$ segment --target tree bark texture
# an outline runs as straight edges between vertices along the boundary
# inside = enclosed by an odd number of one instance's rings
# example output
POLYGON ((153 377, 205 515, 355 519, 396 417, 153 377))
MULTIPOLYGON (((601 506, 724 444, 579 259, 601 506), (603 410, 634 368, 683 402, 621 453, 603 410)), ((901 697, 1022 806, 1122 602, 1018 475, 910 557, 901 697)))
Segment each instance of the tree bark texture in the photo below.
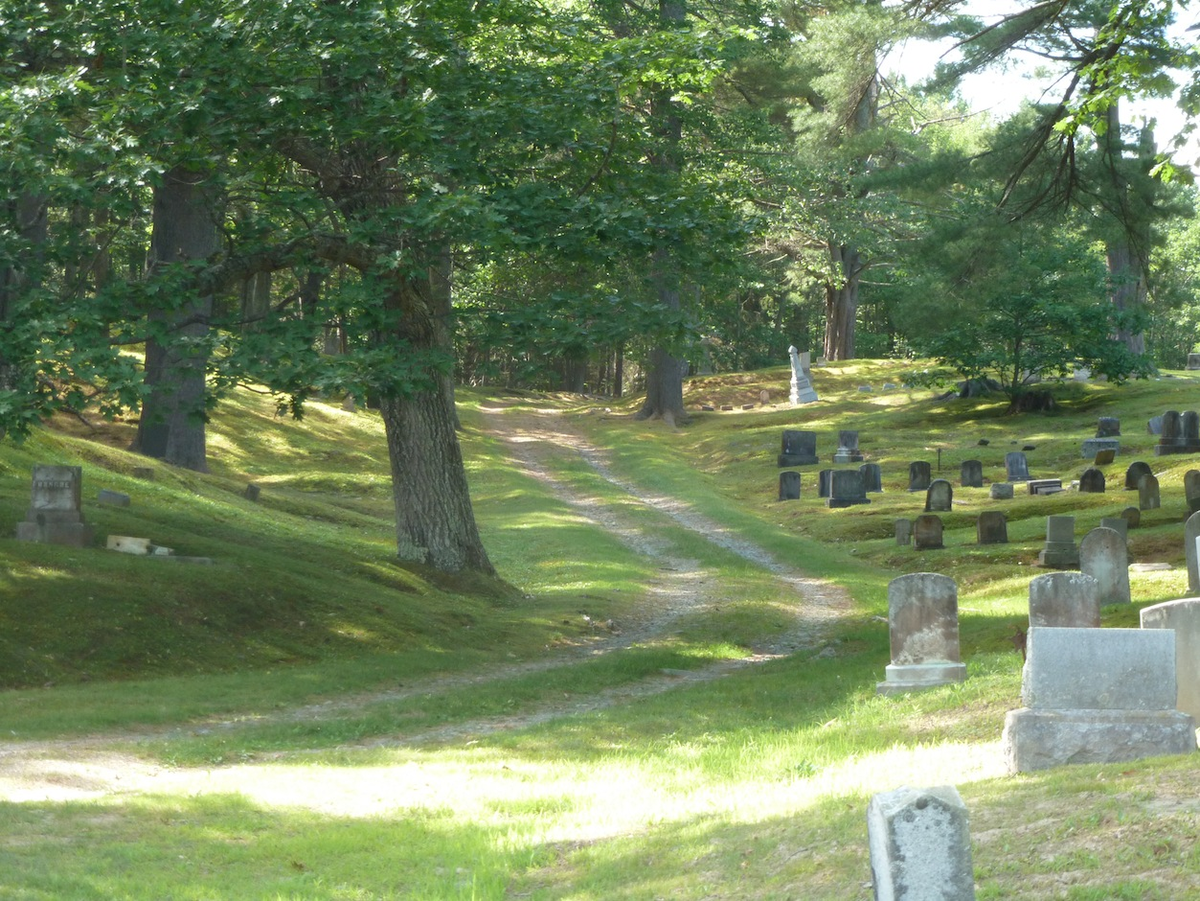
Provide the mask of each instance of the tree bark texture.
MULTIPOLYGON (((1148 267, 1148 261, 1142 260, 1127 241, 1111 241, 1106 244, 1106 255, 1110 299, 1117 311, 1134 311, 1144 308, 1147 300, 1147 289, 1144 274, 1148 267)), ((1122 326, 1115 337, 1124 343, 1132 353, 1145 353, 1145 337, 1143 331, 1134 332, 1122 326)))
MULTIPOLYGON (((212 295, 185 299, 172 309, 156 309, 149 314, 151 323, 165 330, 168 340, 147 339, 144 377, 146 389, 134 450, 179 467, 206 472, 205 380, 208 355, 203 345, 213 308, 212 295)), ((219 242, 214 200, 203 173, 178 165, 167 172, 161 186, 155 189, 150 257, 150 278, 159 265, 207 258, 217 250, 219 242)))
POLYGON ((829 244, 828 249, 830 254, 832 277, 825 285, 825 311, 826 323, 824 349, 825 358, 830 361, 840 361, 853 359, 855 354, 855 335, 860 277, 865 264, 856 248, 850 245, 829 244))

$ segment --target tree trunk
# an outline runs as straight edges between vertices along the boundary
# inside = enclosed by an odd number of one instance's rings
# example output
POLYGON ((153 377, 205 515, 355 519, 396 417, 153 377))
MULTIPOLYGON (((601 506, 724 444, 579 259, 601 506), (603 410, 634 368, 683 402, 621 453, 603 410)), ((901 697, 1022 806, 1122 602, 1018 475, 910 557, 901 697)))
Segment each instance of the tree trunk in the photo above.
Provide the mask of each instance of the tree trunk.
POLYGON ((855 334, 860 276, 864 265, 859 253, 853 246, 828 244, 833 274, 825 289, 826 298, 825 305, 826 323, 824 345, 824 357, 830 361, 839 361, 853 359, 855 354, 855 334))
MULTIPOLYGON (((205 379, 208 355, 204 345, 213 308, 212 296, 185 299, 176 307, 151 311, 149 318, 152 330, 162 335, 146 340, 145 377, 146 390, 134 450, 184 468, 206 472, 205 379)), ((153 278, 156 269, 167 264, 205 258, 215 252, 219 243, 213 198, 204 174, 181 165, 166 172, 162 185, 155 189, 149 277, 153 278)))
MULTIPOLYGON (((18 314, 17 309, 19 297, 22 292, 41 284, 46 245, 49 236, 47 203, 42 195, 23 192, 10 206, 7 218, 13 220, 18 237, 30 246, 28 252, 22 250, 22 257, 29 264, 25 268, 9 265, 0 265, 0 324, 10 323, 18 314)), ((0 390, 16 390, 21 382, 21 369, 23 365, 19 358, 0 352, 0 390)), ((0 427, 0 438, 5 433, 0 427)))
MULTIPOLYGON (((1139 229, 1128 215, 1120 221, 1121 237, 1106 240, 1106 256, 1109 296, 1114 307, 1120 312, 1137 313, 1145 308, 1147 297, 1146 275, 1149 271, 1149 234, 1138 235, 1139 241, 1135 242, 1132 237, 1139 229)), ((1130 189, 1127 180, 1121 176, 1119 164, 1123 156, 1123 145, 1119 104, 1114 101, 1107 111, 1108 127, 1104 137, 1121 209, 1128 210, 1130 189)), ((1135 332, 1126 326, 1121 326, 1115 337, 1126 345, 1130 351, 1141 354, 1145 352, 1145 337, 1141 329, 1135 332)), ((1144 146, 1140 156, 1154 159, 1153 137, 1144 132, 1143 137, 1149 136, 1149 154, 1144 146)))
POLYGON ((449 362, 453 353, 452 336, 441 295, 448 294, 444 285, 445 270, 439 265, 433 265, 427 279, 398 280, 387 303, 402 314, 395 334, 411 352, 445 364, 429 366, 430 384, 408 391, 389 391, 381 394, 380 408, 387 439, 392 476, 398 553, 401 558, 424 563, 446 573, 469 571, 492 575, 496 573, 483 547, 473 515, 464 465, 456 430, 457 421, 449 362))

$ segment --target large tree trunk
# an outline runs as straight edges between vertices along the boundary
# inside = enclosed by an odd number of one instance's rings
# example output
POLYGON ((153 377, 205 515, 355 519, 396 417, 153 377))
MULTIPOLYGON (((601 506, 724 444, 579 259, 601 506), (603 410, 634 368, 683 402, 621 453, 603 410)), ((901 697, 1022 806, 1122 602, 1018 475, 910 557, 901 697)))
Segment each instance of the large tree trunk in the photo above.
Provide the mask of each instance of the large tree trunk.
MULTIPOLYGON (((1149 240, 1148 227, 1143 228, 1129 213, 1120 222, 1121 236, 1106 241, 1106 258, 1110 301, 1119 312, 1137 313, 1144 309, 1147 298, 1146 274, 1149 270, 1149 240)), ((1130 188, 1118 165, 1124 154, 1119 105, 1115 100, 1107 111, 1108 127, 1104 137, 1121 209, 1128 210, 1130 188)), ((1124 326, 1119 328, 1115 337, 1135 353, 1145 353, 1145 333, 1124 326)), ((1148 140, 1150 147, 1141 147, 1141 156, 1154 160, 1153 136, 1147 131, 1143 133, 1143 145, 1148 140)))
MULTIPOLYGON (((48 208, 44 196, 32 193, 24 193, 17 198, 6 212, 21 240, 30 246, 21 254, 27 264, 26 268, 9 265, 0 265, 0 325, 14 321, 20 293, 40 284, 48 234, 48 208)), ((0 352, 0 390, 16 390, 21 381, 21 361, 11 354, 0 352)), ((0 428, 0 438, 5 433, 0 428)))
MULTIPOLYGON (((443 266, 433 265, 426 279, 398 280, 388 304, 402 313, 396 335, 413 354, 444 365, 428 365, 431 383, 410 391, 396 390, 382 393, 380 407, 387 439, 392 474, 398 553, 402 558, 422 562, 438 570, 451 573, 470 571, 491 575, 496 573, 483 547, 473 515, 465 469, 456 430, 453 383, 449 365, 453 352, 452 336, 445 308, 448 293, 443 266)), ((445 257, 434 255, 440 264, 445 257)))
MULTIPOLYGON (((146 393, 133 449, 171 464, 196 471, 206 471, 205 386, 207 355, 204 344, 213 307, 213 297, 185 298, 176 308, 153 310, 149 317, 152 330, 161 334, 162 338, 151 337, 146 343, 145 370, 146 393)), ((214 201, 204 174, 178 165, 165 174, 162 185, 155 189, 150 259, 150 278, 160 265, 206 258, 216 251, 219 243, 214 201)))
POLYGON ((864 264, 856 248, 852 246, 829 244, 829 250, 832 267, 832 278, 826 285, 824 357, 831 362, 853 359, 855 355, 855 333, 860 277, 864 264))

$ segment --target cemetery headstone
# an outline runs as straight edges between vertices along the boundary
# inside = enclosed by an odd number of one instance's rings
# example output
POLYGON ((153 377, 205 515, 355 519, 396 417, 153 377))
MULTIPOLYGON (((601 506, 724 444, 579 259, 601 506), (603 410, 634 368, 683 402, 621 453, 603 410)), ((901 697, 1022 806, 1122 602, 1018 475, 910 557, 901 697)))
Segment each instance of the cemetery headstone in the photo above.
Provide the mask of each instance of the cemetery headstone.
POLYGON ((1125 490, 1137 490, 1138 480, 1144 475, 1149 475, 1153 473, 1148 464, 1142 461, 1134 461, 1127 469, 1125 479, 1125 490))
POLYGON ((1175 635, 1176 695, 1176 708, 1200 721, 1200 598, 1193 597, 1147 606, 1140 611, 1141 629, 1154 629, 1173 630, 1175 635))
POLYGON ((876 901, 971 901, 975 898, 973 865, 966 807, 957 789, 950 785, 919 789, 904 786, 895 790, 874 795, 869 803, 867 815, 869 853, 876 901))
POLYGON ((799 499, 801 495, 801 477, 800 473, 791 471, 780 472, 779 481, 778 499, 781 501, 799 499))
POLYGON ((1179 412, 1171 410, 1164 413, 1162 419, 1162 431, 1154 450, 1156 456, 1173 454, 1181 452, 1183 448, 1183 438, 1181 416, 1179 412))
POLYGON ((1031 479, 1026 482, 1027 489, 1030 495, 1044 495, 1058 493, 1063 490, 1062 479, 1031 479))
POLYGON ((990 487, 990 497, 993 499, 1012 499, 1014 496, 1014 487, 1011 483, 1001 482, 999 483, 993 483, 990 487))
POLYGON ((909 472, 909 491, 927 491, 931 481, 931 464, 925 461, 915 461, 910 463, 909 472))
POLYGON ((885 681, 877 684, 879 694, 895 694, 966 680, 966 668, 960 657, 957 596, 957 586, 953 579, 944 575, 926 572, 906 575, 890 581, 888 591, 891 662, 885 669, 885 681))
POLYGON ((1114 449, 1102 449, 1097 451, 1093 458, 1093 465, 1098 466, 1105 466, 1113 463, 1115 459, 1116 453, 1114 449))
POLYGON ((977 543, 981 545, 1007 543, 1007 521, 1004 513, 997 511, 984 511, 977 517, 977 543))
POLYGON ((1200 511, 1200 470, 1193 470, 1186 471, 1184 478, 1184 489, 1185 497, 1190 514, 1200 511))
POLYGON ((1189 353, 1187 358, 1186 369, 1189 370, 1200 370, 1200 353, 1189 353))
POLYGON ((878 493, 883 491, 882 484, 882 473, 881 466, 876 463, 864 463, 859 468, 859 472, 862 477, 865 491, 869 493, 878 493))
POLYGON ((1055 572, 1036 577, 1029 582, 1029 627, 1101 628, 1100 610, 1099 584, 1093 576, 1079 572, 1055 572))
POLYGON ((1129 529, 1137 528, 1140 524, 1140 520, 1141 514, 1139 508, 1131 506, 1126 508, 1121 512, 1120 516, 1126 520, 1129 529))
POLYGON ((840 430, 839 435, 839 444, 834 456, 834 463, 844 463, 862 462, 863 456, 858 447, 859 433, 855 430, 840 430))
POLYGON ((797 430, 784 430, 782 436, 782 443, 781 452, 777 459, 777 463, 780 468, 816 464, 818 460, 816 451, 817 433, 813 431, 797 430))
POLYGON ((795 346, 789 346, 789 355, 792 369, 789 399, 791 405, 795 406, 815 402, 818 398, 812 383, 809 363, 810 357, 809 351, 801 354, 795 346))
POLYGON ((98 492, 97 499, 98 502, 109 506, 124 507, 129 507, 131 503, 131 498, 128 494, 107 489, 102 489, 98 492))
POLYGON ((1141 476, 1138 481, 1139 509, 1144 510, 1159 509, 1161 505, 1161 497, 1158 479, 1152 474, 1141 476))
POLYGON ((1029 476, 1027 459, 1024 452, 1016 451, 1007 453, 1005 458, 1006 474, 1006 481, 1010 482, 1027 481, 1029 476))
POLYGON ((1160 436, 1162 432, 1163 419, 1162 414, 1149 419, 1147 422, 1147 431, 1149 435, 1160 436))
POLYGON ((913 522, 913 542, 916 550, 939 549, 944 548, 943 539, 944 526, 941 519, 933 513, 918 515, 913 522))
POLYGON ((901 518, 895 520, 894 524, 896 544, 900 546, 907 546, 911 544, 913 529, 913 524, 910 520, 901 518))
POLYGON ((17 524, 16 537, 20 540, 80 547, 91 545, 94 529, 84 522, 81 509, 82 468, 77 466, 37 465, 33 469, 31 503, 24 521, 17 524))
POLYGON ((1198 552, 1197 539, 1200 539, 1200 513, 1190 514, 1184 525, 1184 549, 1188 580, 1188 591, 1194 595, 1200 592, 1200 552, 1198 552))
POLYGON ((760 392, 760 404, 764 406, 768 405, 771 400, 771 394, 769 389, 762 389, 760 392))
POLYGON ((818 497, 828 499, 831 495, 833 469, 825 469, 818 472, 818 497))
POLYGON ((1176 709, 1175 636, 1170 631, 1147 629, 1037 627, 1029 629, 1022 685, 1023 708, 1008 712, 1001 742, 1009 773, 1034 771, 1071 763, 1102 763, 1135 760, 1150 756, 1196 752, 1195 723, 1191 716, 1176 709))
POLYGON ((966 460, 961 465, 960 483, 962 487, 983 487, 983 469, 982 462, 978 460, 966 460))
POLYGON ((1120 443, 1118 438, 1091 438, 1083 441, 1081 445, 1081 457, 1088 459, 1094 459, 1100 452, 1111 452, 1114 458, 1120 449, 1120 443))
POLYGON ((827 506, 831 508, 842 508, 851 506, 871 503, 866 494, 861 475, 857 470, 836 470, 832 472, 830 496, 827 500, 827 506))
POLYGON ((1193 453, 1200 452, 1200 414, 1195 411, 1187 411, 1182 414, 1181 420, 1182 434, 1182 453, 1193 453))
POLYGON ((1104 474, 1100 469, 1093 467, 1089 467, 1083 473, 1080 478, 1079 491, 1082 493, 1104 493, 1106 482, 1104 474))
POLYGON ((1112 417, 1099 417, 1096 435, 1097 438, 1107 438, 1120 436, 1120 422, 1118 418, 1112 417))
POLYGON ((247 485, 244 491, 244 497, 251 502, 256 502, 260 499, 261 490, 260 486, 251 483, 247 485))
POLYGON ((952 509, 953 488, 950 482, 944 479, 934 479, 927 490, 925 512, 946 512, 952 509))
POLYGON ((1038 556, 1039 565, 1054 568, 1076 568, 1079 564, 1078 549, 1074 540, 1075 516, 1055 515, 1047 517, 1046 536, 1045 546, 1038 556))
POLYGON ((1094 578, 1098 584, 1098 595, 1101 606, 1122 603, 1130 603, 1131 599, 1128 566, 1128 550, 1125 538, 1115 530, 1101 527, 1089 531, 1080 542, 1079 551, 1081 572, 1094 578))

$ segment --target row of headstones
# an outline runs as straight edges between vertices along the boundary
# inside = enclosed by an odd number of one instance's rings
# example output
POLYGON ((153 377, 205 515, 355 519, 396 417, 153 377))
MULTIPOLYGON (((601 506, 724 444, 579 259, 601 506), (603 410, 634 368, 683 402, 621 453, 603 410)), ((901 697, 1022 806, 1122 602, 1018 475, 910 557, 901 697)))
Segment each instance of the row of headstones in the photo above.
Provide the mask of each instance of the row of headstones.
POLYGON ((1171 410, 1164 413, 1159 417, 1154 417, 1148 424, 1148 432, 1159 435, 1159 440, 1154 449, 1155 455, 1165 455, 1200 452, 1200 413, 1189 411, 1182 413, 1171 410))
MULTIPOLYGON (((1088 573, 1060 572, 1036 577, 1029 584, 1029 628, 1022 685, 1022 708, 1007 714, 1002 743, 1010 773, 1047 768, 1069 762, 1105 762, 1196 750, 1195 720, 1177 707, 1179 681, 1192 680, 1184 694, 1200 695, 1200 679, 1194 675, 1194 658, 1200 645, 1188 643, 1183 650, 1189 669, 1177 668, 1177 634, 1188 625, 1192 635, 1200 635, 1200 601, 1166 614, 1143 617, 1141 629, 1100 629, 1100 607, 1106 603, 1100 581, 1088 573)), ((890 662, 876 691, 885 696, 965 681, 966 669, 960 654, 957 591, 955 580, 937 573, 916 573, 893 579, 888 588, 890 662)), ((1109 561, 1124 571, 1126 562, 1114 553, 1109 561)))
MULTIPOLYGON (((794 430, 784 430, 782 434, 781 451, 777 458, 778 467, 798 466, 818 464, 819 460, 817 453, 817 435, 816 431, 794 430)), ((840 430, 838 434, 838 447, 833 456, 833 463, 844 463, 861 462, 864 458, 859 448, 859 434, 857 430, 840 430)))

